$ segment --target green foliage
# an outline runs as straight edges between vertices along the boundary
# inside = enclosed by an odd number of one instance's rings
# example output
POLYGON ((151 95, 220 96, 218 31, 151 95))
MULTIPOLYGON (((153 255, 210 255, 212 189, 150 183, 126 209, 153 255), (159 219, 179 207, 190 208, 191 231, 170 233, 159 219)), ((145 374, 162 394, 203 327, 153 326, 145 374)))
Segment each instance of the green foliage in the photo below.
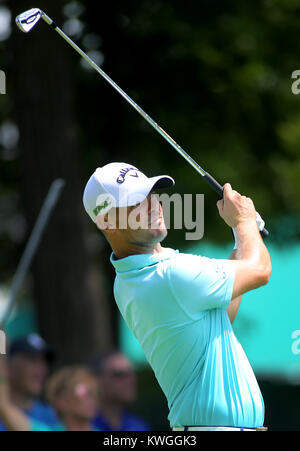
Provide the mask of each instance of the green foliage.
MULTIPOLYGON (((85 17, 93 32, 100 33, 105 60, 103 68, 202 166, 223 184, 228 181, 239 191, 252 197, 258 209, 266 220, 299 213, 300 176, 299 155, 299 98, 291 92, 291 73, 298 68, 299 45, 296 36, 298 26, 295 14, 299 8, 297 2, 220 2, 192 2, 130 1, 114 3, 99 20, 91 2, 86 9, 85 17)), ((99 155, 104 154, 103 163, 117 158, 133 162, 152 175, 160 171, 169 173, 176 179, 178 192, 204 192, 206 201, 205 212, 206 237, 213 241, 226 240, 231 236, 218 218, 215 206, 216 196, 187 163, 125 104, 99 80, 93 80, 93 97, 101 100, 97 103, 100 129, 102 120, 115 123, 117 135, 110 144, 108 136, 104 147, 101 135, 95 159, 101 164, 99 155)), ((89 122, 85 106, 82 110, 89 122)), ((87 83, 84 76, 80 82, 87 83)), ((90 91, 85 100, 92 96, 90 91)), ((105 134, 103 127, 100 134, 105 134)))
MULTIPOLYGON (((299 68, 300 45, 298 37, 298 15, 300 7, 297 1, 269 0, 248 2, 220 1, 183 2, 176 0, 167 3, 157 0, 129 0, 103 4, 89 0, 81 3, 82 8, 77 8, 77 19, 84 23, 83 31, 77 35, 77 43, 87 50, 96 51, 104 56, 103 69, 204 168, 222 184, 229 181, 235 189, 253 198, 257 208, 268 224, 284 216, 293 217, 299 215, 300 176, 299 144, 300 136, 300 97, 291 93, 291 73, 299 68)), ((80 128, 81 156, 84 175, 82 185, 95 167, 114 161, 126 161, 134 163, 148 174, 168 173, 176 179, 176 191, 183 193, 205 193, 205 239, 222 242, 232 238, 228 229, 218 217, 216 206, 217 196, 202 180, 200 176, 102 79, 95 72, 83 68, 79 63, 78 56, 72 54, 77 85, 76 98, 77 117, 80 128)), ((8 217, 2 211, 0 237, 3 258, 0 271, 5 269, 6 263, 14 264, 11 253, 17 244, 2 225, 23 209, 18 203, 19 149, 11 153, 11 159, 5 159, 5 148, 0 148, 0 168, 1 172, 0 199, 16 199, 14 203, 10 200, 11 210, 8 217)), ((0 123, 13 119, 11 111, 14 97, 18 95, 10 86, 9 72, 14 54, 8 39, 0 43, 1 68, 8 72, 8 94, 0 98, 0 123)), ((184 234, 177 231, 170 233, 169 244, 179 247, 183 244, 184 234)), ((66 45, 55 38, 49 30, 49 40, 53 39, 53 45, 66 45)), ((49 2, 48 11, 50 17, 53 2, 49 2)), ((47 103, 47 91, 41 101, 47 103)), ((13 34, 18 32, 12 23, 13 34)), ((299 236, 298 228, 294 235, 299 236)))

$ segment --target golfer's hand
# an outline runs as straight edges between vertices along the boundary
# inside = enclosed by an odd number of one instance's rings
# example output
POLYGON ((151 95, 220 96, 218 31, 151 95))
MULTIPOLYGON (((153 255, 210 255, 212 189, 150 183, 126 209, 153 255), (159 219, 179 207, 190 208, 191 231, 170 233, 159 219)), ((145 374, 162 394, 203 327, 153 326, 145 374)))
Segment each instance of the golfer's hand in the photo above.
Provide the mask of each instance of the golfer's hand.
POLYGON ((223 220, 232 228, 236 228, 240 223, 253 221, 254 224, 256 224, 256 213, 254 205, 251 199, 247 197, 243 196, 236 191, 232 189, 230 183, 225 183, 223 190, 223 199, 218 201, 217 205, 219 213, 223 220))

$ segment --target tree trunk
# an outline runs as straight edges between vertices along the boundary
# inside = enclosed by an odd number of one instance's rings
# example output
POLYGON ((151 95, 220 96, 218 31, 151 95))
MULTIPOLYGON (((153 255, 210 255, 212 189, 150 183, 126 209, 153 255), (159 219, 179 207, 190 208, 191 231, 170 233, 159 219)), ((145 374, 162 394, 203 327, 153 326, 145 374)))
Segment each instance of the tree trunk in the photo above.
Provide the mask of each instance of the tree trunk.
MULTIPOLYGON (((66 184, 36 256, 32 270, 34 278, 34 293, 41 335, 53 346, 58 355, 58 363, 84 362, 96 351, 102 350, 111 345, 112 337, 110 315, 100 270, 95 278, 95 270, 88 256, 84 227, 88 227, 88 220, 83 209, 82 198, 85 181, 81 176, 79 157, 79 147, 80 133, 74 112, 74 94, 76 90, 74 73, 78 68, 78 58, 65 42, 42 21, 26 36, 14 27, 11 42, 14 57, 13 66, 14 81, 13 88, 15 118, 20 132, 20 148, 21 186, 24 205, 24 210, 30 231, 51 183, 57 177, 65 178, 66 184)), ((50 3, 41 0, 39 6, 59 24, 63 23, 62 10, 63 2, 58 0, 50 3)), ((13 18, 24 9, 24 1, 15 0, 11 6, 13 18)))

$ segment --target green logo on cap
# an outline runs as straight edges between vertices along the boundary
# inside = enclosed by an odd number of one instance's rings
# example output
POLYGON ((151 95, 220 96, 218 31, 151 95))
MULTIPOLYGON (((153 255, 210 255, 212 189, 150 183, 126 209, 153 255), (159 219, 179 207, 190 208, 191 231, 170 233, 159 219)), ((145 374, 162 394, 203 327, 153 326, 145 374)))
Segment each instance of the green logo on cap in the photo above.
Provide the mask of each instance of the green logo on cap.
POLYGON ((108 198, 100 205, 99 205, 94 209, 93 210, 94 215, 97 216, 101 211, 103 209, 107 207, 112 203, 107 201, 110 199, 108 198))

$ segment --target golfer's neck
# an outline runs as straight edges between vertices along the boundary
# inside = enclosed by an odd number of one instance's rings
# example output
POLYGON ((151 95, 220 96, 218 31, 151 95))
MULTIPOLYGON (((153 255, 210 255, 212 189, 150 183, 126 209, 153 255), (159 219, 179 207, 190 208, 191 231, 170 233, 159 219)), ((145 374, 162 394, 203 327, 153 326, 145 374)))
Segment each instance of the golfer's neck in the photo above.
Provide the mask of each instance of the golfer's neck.
POLYGON ((131 255, 144 254, 153 254, 158 253, 163 251, 163 249, 160 242, 156 242, 158 243, 146 243, 145 245, 141 244, 129 244, 125 247, 123 248, 121 247, 113 248, 113 252, 116 258, 119 259, 124 258, 131 255))

